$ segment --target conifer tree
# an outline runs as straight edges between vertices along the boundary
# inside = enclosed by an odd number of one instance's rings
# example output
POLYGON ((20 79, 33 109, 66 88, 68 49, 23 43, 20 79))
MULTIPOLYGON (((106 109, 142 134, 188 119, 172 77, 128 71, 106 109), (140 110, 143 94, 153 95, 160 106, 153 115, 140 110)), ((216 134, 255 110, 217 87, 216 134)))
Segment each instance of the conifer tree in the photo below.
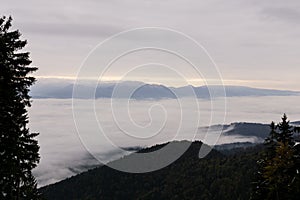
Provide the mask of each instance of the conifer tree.
POLYGON ((285 113, 280 123, 276 126, 274 122, 271 123, 271 131, 269 137, 265 139, 266 151, 263 155, 262 159, 258 160, 258 165, 257 180, 254 185, 255 185, 254 192, 251 199, 275 199, 279 200, 290 199, 298 199, 300 194, 300 154, 299 147, 295 141, 295 139, 293 136, 295 130, 287 119, 287 117, 285 113))
POLYGON ((268 137, 265 140, 264 144, 265 144, 267 148, 266 155, 268 158, 272 158, 275 154, 275 151, 277 143, 277 139, 279 136, 279 134, 276 129, 277 129, 277 127, 275 123, 275 122, 272 121, 270 125, 270 128, 271 130, 268 137))
POLYGON ((290 145, 293 145, 294 143, 292 135, 293 135, 294 129, 291 125, 290 127, 290 121, 287 120, 287 117, 285 113, 284 116, 282 118, 282 122, 280 122, 277 126, 280 132, 279 133, 277 137, 277 141, 285 144, 286 142, 290 145))
POLYGON ((31 106, 29 91, 29 87, 35 82, 35 78, 28 75, 38 69, 30 66, 29 52, 22 51, 28 41, 20 39, 21 33, 17 30, 10 31, 12 18, 1 17, 0 20, 0 200, 8 199, 12 200, 27 199, 38 199, 39 197, 35 179, 32 174, 32 169, 37 166, 39 159, 39 147, 36 139, 37 133, 30 133, 28 127, 28 119, 27 108, 31 106))

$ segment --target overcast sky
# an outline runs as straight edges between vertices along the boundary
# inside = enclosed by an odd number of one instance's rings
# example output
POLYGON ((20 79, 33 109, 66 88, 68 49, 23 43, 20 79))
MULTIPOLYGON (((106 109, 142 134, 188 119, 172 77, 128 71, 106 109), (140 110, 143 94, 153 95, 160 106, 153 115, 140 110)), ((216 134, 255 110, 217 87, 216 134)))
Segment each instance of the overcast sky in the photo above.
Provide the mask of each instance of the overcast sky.
MULTIPOLYGON (((0 14, 5 15, 12 15, 14 27, 20 30, 24 38, 28 40, 27 50, 31 52, 31 57, 34 65, 39 67, 39 71, 34 75, 50 77, 75 77, 83 60, 92 49, 100 42, 114 34, 133 28, 154 26, 173 29, 184 33, 190 36, 205 47, 218 66, 226 84, 244 85, 271 88, 299 90, 300 60, 300 0, 250 0, 246 1, 236 0, 136 0, 54 0, 50 1, 32 0, 21 1, 11 0, 1 1, 0 14)), ((114 71, 109 75, 114 77, 114 71)))

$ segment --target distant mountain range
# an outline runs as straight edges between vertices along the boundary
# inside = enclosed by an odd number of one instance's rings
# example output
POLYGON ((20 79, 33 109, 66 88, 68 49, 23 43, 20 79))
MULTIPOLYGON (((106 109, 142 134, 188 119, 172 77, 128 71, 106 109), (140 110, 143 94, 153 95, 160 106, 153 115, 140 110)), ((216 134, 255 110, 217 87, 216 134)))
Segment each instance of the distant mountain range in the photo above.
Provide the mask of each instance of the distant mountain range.
POLYGON ((222 136, 231 136, 250 137, 255 137, 258 139, 255 141, 259 142, 263 142, 265 138, 269 135, 270 129, 270 125, 266 124, 256 123, 240 122, 236 122, 234 123, 222 125, 213 125, 209 127, 199 127, 200 131, 205 132, 209 129, 213 131, 216 130, 222 130, 222 136))
POLYGON ((194 97, 208 99, 218 97, 223 97, 225 93, 227 97, 261 96, 291 96, 300 95, 300 92, 296 91, 281 90, 265 89, 261 89, 242 86, 222 86, 218 85, 194 87, 190 85, 182 87, 169 87, 158 84, 149 84, 141 82, 126 81, 119 83, 110 83, 108 82, 97 85, 97 87, 91 84, 80 83, 75 85, 72 83, 38 83, 34 86, 33 86, 30 94, 34 98, 56 98, 60 99, 73 98, 87 99, 96 98, 109 98, 154 99, 172 99, 186 97, 194 97))

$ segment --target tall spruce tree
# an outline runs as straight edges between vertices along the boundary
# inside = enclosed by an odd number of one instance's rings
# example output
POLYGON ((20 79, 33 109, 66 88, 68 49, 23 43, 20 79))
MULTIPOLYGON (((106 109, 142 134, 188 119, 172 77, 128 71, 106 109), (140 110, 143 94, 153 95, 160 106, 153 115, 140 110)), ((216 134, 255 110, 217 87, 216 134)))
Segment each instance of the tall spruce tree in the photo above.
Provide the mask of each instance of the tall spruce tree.
POLYGON ((295 141, 295 139, 293 136, 295 130, 290 124, 287 118, 286 114, 283 115, 282 121, 275 126, 275 123, 272 122, 271 126, 271 131, 269 137, 265 139, 265 144, 267 147, 261 159, 259 160, 258 165, 259 169, 257 173, 257 180, 254 185, 255 186, 253 195, 251 199, 275 199, 279 200, 292 199, 298 199, 300 194, 300 184, 299 147, 295 141))
POLYGON ((284 116, 282 118, 282 122, 280 122, 277 126, 280 132, 279 133, 277 137, 277 141, 280 142, 285 143, 283 144, 288 143, 289 145, 293 145, 294 144, 294 140, 292 136, 293 136, 294 129, 291 125, 290 127, 290 120, 289 122, 285 113, 284 116))
POLYGON ((17 30, 10 31, 12 18, 0 17, 0 199, 8 199, 12 200, 27 199, 39 199, 36 181, 32 174, 32 169, 37 166, 39 159, 39 147, 35 138, 39 133, 30 133, 28 127, 28 119, 27 108, 31 106, 29 91, 29 87, 35 82, 35 78, 28 75, 38 69, 30 66, 29 52, 22 51, 28 41, 20 39, 21 33, 17 30))

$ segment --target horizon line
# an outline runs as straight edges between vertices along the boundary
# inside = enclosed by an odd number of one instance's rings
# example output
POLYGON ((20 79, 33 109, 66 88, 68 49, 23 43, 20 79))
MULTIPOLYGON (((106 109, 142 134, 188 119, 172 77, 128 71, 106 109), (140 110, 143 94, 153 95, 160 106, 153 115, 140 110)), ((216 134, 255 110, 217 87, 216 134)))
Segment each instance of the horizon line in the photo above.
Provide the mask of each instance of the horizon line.
MULTIPOLYGON (((259 89, 280 90, 290 91, 295 92, 300 92, 300 90, 293 89, 289 88, 280 88, 264 86, 254 86, 250 84, 244 84, 247 83, 252 83, 265 82, 269 83, 274 82, 278 83, 281 81, 276 81, 272 80, 268 81, 264 80, 254 80, 232 79, 225 79, 221 80, 222 84, 205 84, 205 80, 193 79, 189 79, 186 84, 166 84, 161 82, 155 81, 145 81, 130 79, 123 80, 119 78, 115 77, 103 77, 101 81, 106 83, 125 82, 139 82, 147 84, 158 85, 162 85, 168 87, 172 87, 176 88, 188 86, 198 87, 205 86, 227 86, 245 87, 259 89), (192 82, 200 82, 203 84, 192 84, 192 82)), ((70 81, 74 81, 78 80, 83 81, 99 81, 99 78, 95 77, 83 77, 78 79, 77 77, 71 76, 33 76, 38 80, 45 80, 70 81)), ((209 79, 212 80, 214 79, 209 79)))

